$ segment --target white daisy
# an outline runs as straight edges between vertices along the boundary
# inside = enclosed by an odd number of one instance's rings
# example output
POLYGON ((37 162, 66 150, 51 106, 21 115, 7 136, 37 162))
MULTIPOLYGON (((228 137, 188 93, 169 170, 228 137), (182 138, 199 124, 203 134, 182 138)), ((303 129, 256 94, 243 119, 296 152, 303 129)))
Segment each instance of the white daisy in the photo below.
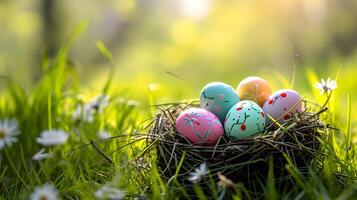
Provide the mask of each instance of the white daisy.
POLYGON ((195 171, 190 173, 190 177, 187 179, 190 181, 196 183, 200 182, 208 173, 208 169, 207 168, 206 163, 202 163, 200 166, 195 169, 195 171))
POLYGON ((103 186, 103 187, 95 192, 95 197, 99 199, 104 199, 117 200, 121 200, 125 198, 125 194, 124 191, 121 190, 112 186, 106 185, 103 186))
POLYGON ((100 113, 104 110, 104 108, 108 106, 109 104, 110 97, 104 94, 101 94, 96 97, 88 104, 91 108, 100 113))
POLYGON ((315 83, 315 87, 321 90, 320 94, 331 92, 333 90, 337 88, 337 84, 335 80, 330 79, 330 76, 325 83, 325 80, 323 79, 322 78, 320 83, 315 83))
POLYGON ((75 121, 81 121, 90 123, 94 121, 94 117, 95 111, 90 105, 86 104, 87 105, 78 105, 72 116, 72 119, 75 121))
POLYGON ((111 137, 110 133, 104 130, 100 130, 102 131, 99 131, 97 135, 98 135, 99 138, 105 140, 103 139, 107 139, 111 137))
POLYGON ((42 160, 49 158, 53 158, 53 152, 45 153, 45 149, 43 148, 33 156, 32 159, 33 160, 39 161, 42 160))
POLYGON ((75 110, 72 115, 72 119, 75 121, 81 121, 85 122, 90 123, 94 121, 94 116, 96 113, 100 113, 103 112, 104 108, 108 106, 109 104, 110 97, 106 95, 102 94, 101 94, 88 103, 83 105, 84 104, 78 104, 75 110))
POLYGON ((45 130, 47 131, 43 131, 40 135, 40 137, 37 137, 36 140, 38 143, 44 146, 50 146, 59 145, 67 142, 67 140, 69 136, 65 131, 61 130, 45 130))
POLYGON ((74 121, 78 121, 81 120, 82 116, 82 105, 78 104, 76 108, 72 114, 72 118, 74 121))
POLYGON ((30 196, 30 200, 57 200, 58 198, 58 190, 51 184, 46 183, 46 184, 41 187, 36 187, 34 191, 30 196))
POLYGON ((6 146, 13 146, 11 145, 19 140, 15 137, 20 134, 19 130, 18 129, 18 125, 17 121, 12 119, 13 120, 3 119, 5 120, 0 120, 0 150, 4 148, 6 146))

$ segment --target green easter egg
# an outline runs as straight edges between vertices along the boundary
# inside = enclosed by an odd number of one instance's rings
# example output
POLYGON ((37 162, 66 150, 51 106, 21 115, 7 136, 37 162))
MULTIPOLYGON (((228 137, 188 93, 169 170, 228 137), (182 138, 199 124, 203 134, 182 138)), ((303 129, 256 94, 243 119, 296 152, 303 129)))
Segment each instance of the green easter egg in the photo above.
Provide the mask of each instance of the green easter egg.
POLYGON ((245 100, 246 101, 241 101, 235 104, 228 112, 224 123, 225 133, 231 140, 236 140, 254 135, 263 131, 266 123, 266 117, 264 112, 260 106, 253 101, 245 100))

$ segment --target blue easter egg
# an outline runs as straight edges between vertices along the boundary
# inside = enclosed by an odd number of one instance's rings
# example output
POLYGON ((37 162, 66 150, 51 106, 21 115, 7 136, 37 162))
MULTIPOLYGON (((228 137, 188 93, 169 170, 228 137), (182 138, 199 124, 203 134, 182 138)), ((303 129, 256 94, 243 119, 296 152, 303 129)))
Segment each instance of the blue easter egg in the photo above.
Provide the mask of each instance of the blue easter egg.
POLYGON ((220 120, 222 122, 223 122, 230 108, 238 102, 240 101, 240 99, 237 93, 230 85, 220 82, 214 82, 207 84, 202 90, 200 96, 200 106, 216 115, 220 120))

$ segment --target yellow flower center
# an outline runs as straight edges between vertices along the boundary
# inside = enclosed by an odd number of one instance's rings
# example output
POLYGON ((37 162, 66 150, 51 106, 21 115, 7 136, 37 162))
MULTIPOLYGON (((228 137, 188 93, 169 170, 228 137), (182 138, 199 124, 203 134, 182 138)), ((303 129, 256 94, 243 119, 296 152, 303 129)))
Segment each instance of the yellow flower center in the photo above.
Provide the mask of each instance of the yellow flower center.
POLYGON ((0 139, 4 139, 6 135, 4 131, 0 129, 0 139))
POLYGON ((47 199, 46 195, 42 194, 40 198, 40 200, 47 200, 47 199))

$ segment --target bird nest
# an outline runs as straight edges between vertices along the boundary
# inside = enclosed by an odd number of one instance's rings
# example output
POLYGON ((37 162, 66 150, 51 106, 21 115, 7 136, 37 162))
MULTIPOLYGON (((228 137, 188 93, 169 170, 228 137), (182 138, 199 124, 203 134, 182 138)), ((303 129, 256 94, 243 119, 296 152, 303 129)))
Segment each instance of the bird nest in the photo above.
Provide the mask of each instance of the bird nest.
POLYGON ((197 102, 168 104, 157 106, 159 112, 149 129, 148 147, 155 152, 150 155, 155 155, 161 178, 168 183, 173 179, 177 180, 187 188, 191 188, 192 184, 188 179, 193 171, 203 163, 205 163, 210 173, 210 178, 204 179, 199 183, 205 192, 209 191, 210 181, 219 181, 220 174, 222 174, 234 183, 243 183, 245 188, 250 192, 255 193, 259 193, 262 184, 265 184, 268 176, 269 166, 272 166, 275 177, 275 183, 278 190, 283 190, 295 183, 289 174, 286 167, 288 163, 294 165, 301 174, 307 174, 309 169, 320 170, 324 159, 324 152, 322 148, 321 141, 326 136, 328 127, 321 122, 321 114, 328 109, 315 104, 303 100, 303 112, 297 114, 287 122, 281 125, 273 124, 265 128, 263 132, 254 136, 236 141, 232 141, 226 137, 221 137, 218 143, 213 146, 200 146, 191 144, 187 139, 177 133, 175 126, 176 117, 184 110, 191 107, 198 107, 197 102))

